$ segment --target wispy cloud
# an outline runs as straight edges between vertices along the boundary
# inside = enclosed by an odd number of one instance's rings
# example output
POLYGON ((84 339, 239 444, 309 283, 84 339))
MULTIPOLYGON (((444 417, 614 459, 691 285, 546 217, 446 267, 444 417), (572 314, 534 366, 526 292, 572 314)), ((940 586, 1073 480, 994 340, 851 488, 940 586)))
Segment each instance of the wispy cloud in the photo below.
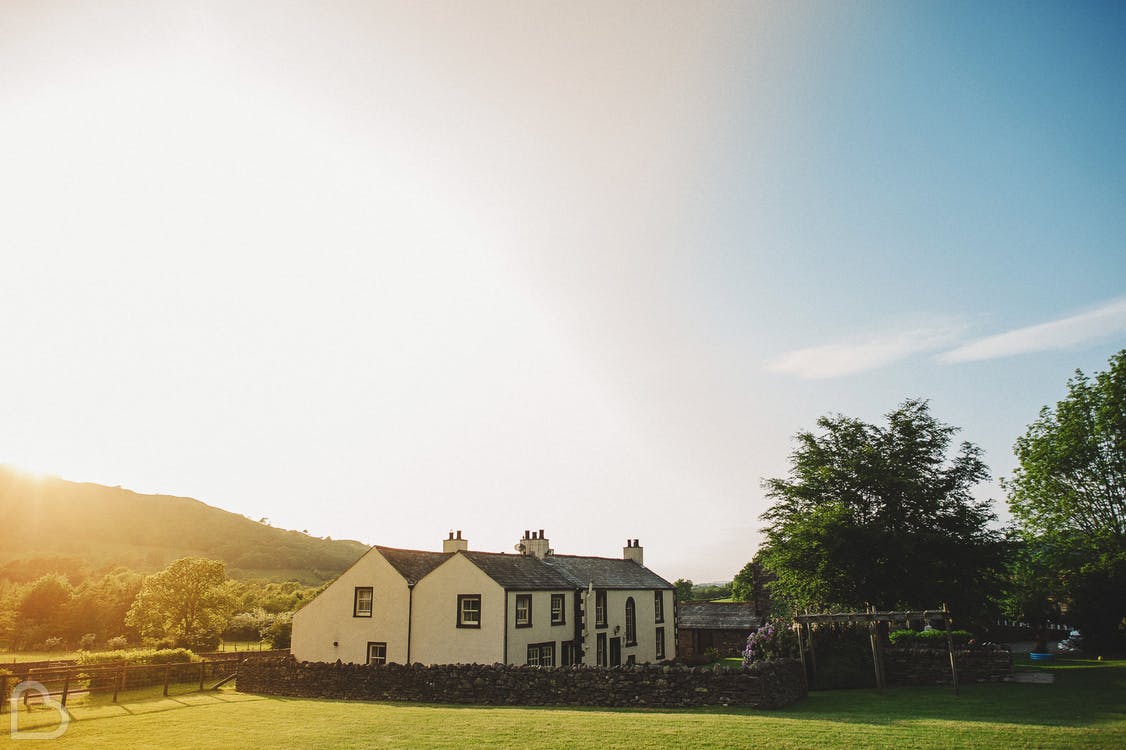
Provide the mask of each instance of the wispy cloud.
POLYGON ((1062 349, 1078 345, 1126 330, 1126 297, 1121 297, 1106 303, 1090 311, 1035 325, 1016 329, 975 340, 940 355, 937 360, 944 362, 965 362, 992 359, 1032 352, 1062 349))
POLYGON ((799 349, 781 354, 767 363, 767 370, 795 375, 804 379, 826 379, 847 376, 883 367, 918 353, 932 351, 949 345, 958 338, 964 329, 959 323, 937 326, 922 327, 885 334, 862 341, 834 343, 799 349))

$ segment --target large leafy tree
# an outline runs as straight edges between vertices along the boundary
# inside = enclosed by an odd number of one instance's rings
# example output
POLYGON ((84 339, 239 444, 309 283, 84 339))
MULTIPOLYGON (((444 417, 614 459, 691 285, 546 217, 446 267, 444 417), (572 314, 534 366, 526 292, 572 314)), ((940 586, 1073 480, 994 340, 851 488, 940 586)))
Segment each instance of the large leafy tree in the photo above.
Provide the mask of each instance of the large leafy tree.
POLYGON ((175 645, 198 649, 214 648, 232 612, 234 601, 227 586, 223 562, 198 558, 183 558, 173 562, 163 571, 146 577, 125 619, 126 624, 139 630, 147 640, 171 640, 175 645))
POLYGON ((776 577, 769 585, 771 595, 792 609, 859 608, 870 604, 881 608, 934 606, 946 601, 962 616, 979 616, 994 593, 1002 554, 998 534, 987 525, 994 517, 987 503, 973 500, 972 487, 989 476, 979 448, 965 441, 951 451, 955 428, 934 419, 925 400, 909 400, 887 415, 883 426, 839 415, 821 417, 817 432, 799 432, 789 477, 765 480, 764 486, 774 503, 764 514, 766 542, 759 556, 766 572, 776 577))
POLYGON ((1011 513, 1025 529, 1035 534, 1072 534, 1082 537, 1126 543, 1126 349, 1111 357, 1109 370, 1096 374, 1093 382, 1080 370, 1068 381, 1068 395, 1053 408, 1043 407, 1038 418, 1017 441, 1015 451, 1019 464, 1008 487, 1011 513))
POLYGON ((767 615, 770 611, 770 600, 767 588, 771 579, 769 574, 764 569, 761 561, 757 555, 754 559, 746 564, 735 576, 732 583, 732 599, 753 604, 757 613, 767 615))
POLYGON ((1032 588, 1067 607, 1066 619, 1087 629, 1097 637, 1107 637, 1122 628, 1126 612, 1126 349, 1110 358, 1108 371, 1097 373, 1092 381, 1080 370, 1067 382, 1068 395, 1053 408, 1045 407, 1014 447, 1019 464, 1007 486, 1011 511, 1028 551, 1025 589, 1032 588))

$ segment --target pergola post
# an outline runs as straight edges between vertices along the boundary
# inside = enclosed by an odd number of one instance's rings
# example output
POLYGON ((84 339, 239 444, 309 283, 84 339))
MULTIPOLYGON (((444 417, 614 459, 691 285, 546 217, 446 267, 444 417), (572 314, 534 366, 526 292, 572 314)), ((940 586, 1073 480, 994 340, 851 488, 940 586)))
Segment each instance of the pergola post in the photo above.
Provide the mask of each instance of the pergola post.
POLYGON ((959 688, 958 677, 955 657, 952 640, 951 621, 947 604, 943 602, 943 609, 942 609, 947 641, 949 658, 954 689, 956 695, 960 695, 959 688))
POLYGON ((799 657, 801 662, 803 681, 807 690, 810 682, 807 672, 805 655, 803 643, 802 630, 802 623, 799 621, 795 621, 799 651, 799 657))
POLYGON ((878 647, 878 640, 875 615, 875 607, 869 605, 868 610, 868 625, 875 680, 876 687, 882 690, 884 686, 881 672, 881 668, 878 647))

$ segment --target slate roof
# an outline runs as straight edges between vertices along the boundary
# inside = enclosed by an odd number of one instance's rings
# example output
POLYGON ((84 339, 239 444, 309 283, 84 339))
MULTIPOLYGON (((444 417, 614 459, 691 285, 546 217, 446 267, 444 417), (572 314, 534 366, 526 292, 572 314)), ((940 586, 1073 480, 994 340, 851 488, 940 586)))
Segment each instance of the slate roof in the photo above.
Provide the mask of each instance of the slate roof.
POLYGON ((536 590, 567 590, 577 588, 572 580, 533 556, 467 551, 461 553, 501 586, 507 589, 536 590))
POLYGON ((632 560, 617 558, 588 557, 568 555, 550 555, 541 560, 529 555, 463 551, 459 553, 448 553, 401 549, 375 546, 385 559, 412 585, 431 572, 454 554, 462 554, 505 589, 532 590, 567 590, 585 588, 592 583, 595 588, 608 589, 673 589, 672 584, 632 560))
POLYGON ((688 629, 735 630, 748 632, 762 625, 762 618, 756 615, 753 604, 745 603, 699 602, 688 602, 677 604, 677 627, 688 629))
POLYGON ((541 562, 545 565, 556 569, 573 582, 575 588, 585 588, 592 583, 594 588, 609 589, 673 589, 672 584, 641 565, 631 560, 619 558, 608 558, 566 555, 551 555, 544 558, 541 562))
POLYGON ((429 573, 450 557, 452 553, 400 549, 377 546, 375 547, 391 565, 412 585, 429 573))

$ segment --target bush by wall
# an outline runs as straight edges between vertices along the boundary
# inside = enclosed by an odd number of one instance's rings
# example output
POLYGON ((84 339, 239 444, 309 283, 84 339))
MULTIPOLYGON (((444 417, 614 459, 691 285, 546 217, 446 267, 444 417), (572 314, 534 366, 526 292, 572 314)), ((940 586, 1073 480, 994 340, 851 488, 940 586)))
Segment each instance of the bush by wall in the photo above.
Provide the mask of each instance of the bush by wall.
POLYGON ((184 663, 198 660, 195 654, 188 649, 179 648, 175 649, 144 649, 90 652, 80 652, 77 662, 81 665, 95 665, 125 662, 132 664, 161 664, 184 663))
POLYGON ((740 706, 769 709, 792 704, 806 695, 799 663, 791 660, 764 662, 740 669, 645 665, 599 668, 580 666, 548 668, 498 665, 364 665, 297 662, 291 658, 249 660, 239 666, 237 684, 239 691, 295 697, 495 705, 551 705, 641 707, 740 706))
MULTIPOLYGON (((888 637, 893 645, 903 647, 942 648, 946 648, 946 631, 937 629, 920 631, 909 629, 892 631, 888 637)), ((965 630, 953 630, 950 635, 954 646, 964 646, 973 638, 973 634, 965 630)))

